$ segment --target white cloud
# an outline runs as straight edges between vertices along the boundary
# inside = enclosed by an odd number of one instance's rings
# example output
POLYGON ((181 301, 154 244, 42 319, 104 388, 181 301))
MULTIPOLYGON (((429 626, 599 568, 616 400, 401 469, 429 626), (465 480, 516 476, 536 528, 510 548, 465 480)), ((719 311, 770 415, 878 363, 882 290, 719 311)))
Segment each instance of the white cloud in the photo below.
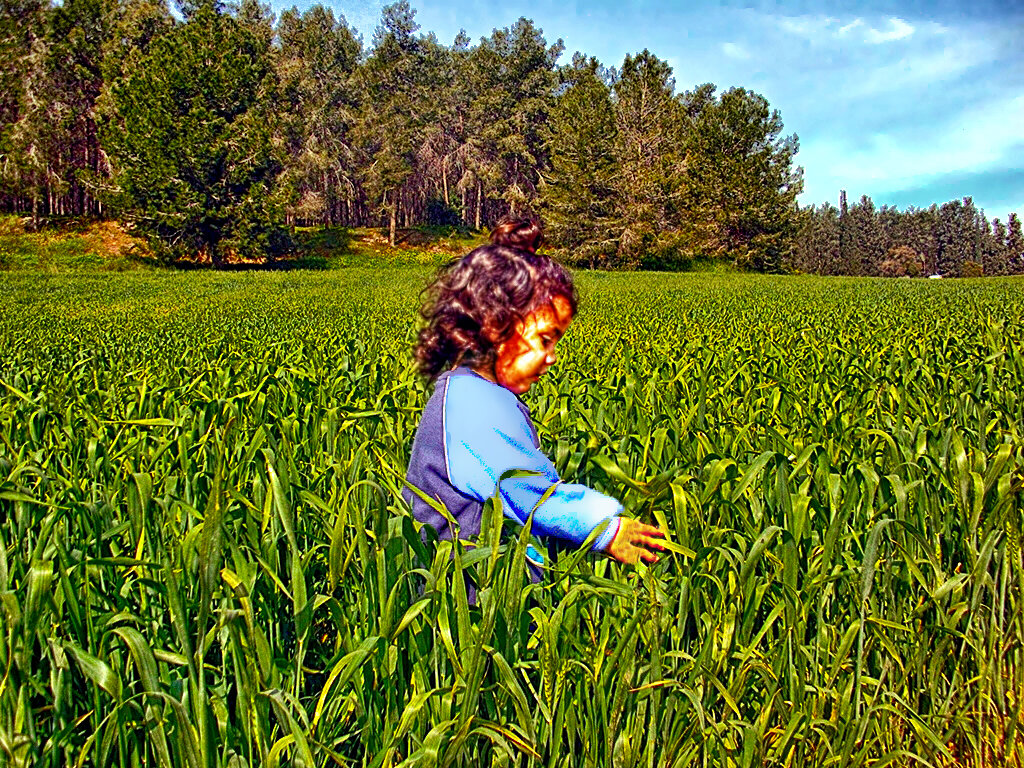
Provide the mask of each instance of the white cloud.
POLYGON ((830 29, 838 20, 832 17, 819 16, 789 16, 776 18, 782 30, 796 36, 802 37, 814 41, 830 34, 830 29))
POLYGON ((861 18, 857 18, 852 21, 839 28, 836 34, 841 37, 844 36, 851 31, 865 24, 861 18))
MULTIPOLYGON (((959 77, 972 68, 997 61, 1001 54, 990 38, 967 28, 950 35, 949 29, 936 22, 908 22, 896 17, 869 19, 862 17, 838 19, 823 15, 759 17, 775 28, 777 34, 761 41, 757 49, 766 48, 774 56, 778 68, 800 72, 802 93, 807 97, 830 105, 905 90, 909 100, 918 99, 928 90, 934 96, 941 84, 959 77), (805 39, 811 48, 794 44, 793 37, 805 39)), ((733 44, 751 46, 750 37, 733 36, 733 44)))
POLYGON ((914 89, 926 89, 957 77, 974 67, 994 60, 994 51, 981 40, 953 39, 941 48, 928 47, 908 54, 896 60, 879 63, 861 73, 854 73, 847 96, 860 98, 907 89, 909 97, 915 98, 921 96, 914 89))
POLYGON ((893 17, 889 19, 888 29, 884 30, 880 30, 873 28, 869 28, 865 34, 865 41, 873 45, 905 39, 914 34, 916 28, 901 19, 893 17))
POLYGON ((733 42, 726 42, 721 45, 722 52, 727 56, 734 59, 745 60, 751 58, 751 54, 742 46, 733 42))
MULTIPOLYGON (((891 17, 878 27, 869 25, 863 18, 858 17, 845 23, 834 17, 819 15, 773 17, 779 28, 786 33, 817 43, 827 44, 832 40, 842 39, 875 45, 907 39, 914 35, 917 28, 904 20, 896 17, 891 17), (861 30, 863 34, 855 36, 850 33, 861 30)), ((940 31, 939 25, 930 25, 940 31)))
POLYGON ((956 172, 975 172, 1005 167, 1012 162, 1015 149, 1020 143, 1019 125, 1024 121, 1024 95, 1013 98, 993 101, 977 109, 956 114, 944 125, 933 128, 922 127, 916 135, 877 133, 865 144, 853 145, 835 138, 806 142, 796 161, 806 168, 806 199, 815 202, 834 198, 841 187, 858 196, 862 193, 881 194, 917 188, 925 181, 956 172))

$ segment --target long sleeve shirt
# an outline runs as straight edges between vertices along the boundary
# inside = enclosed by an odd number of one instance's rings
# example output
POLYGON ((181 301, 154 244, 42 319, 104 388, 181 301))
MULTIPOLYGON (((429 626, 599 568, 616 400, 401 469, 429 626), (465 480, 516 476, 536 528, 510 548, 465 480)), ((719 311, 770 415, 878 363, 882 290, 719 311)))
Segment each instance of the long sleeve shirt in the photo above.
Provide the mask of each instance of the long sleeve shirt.
MULTIPOLYGON (((531 530, 540 536, 553 537, 578 545, 583 543, 594 529, 607 520, 609 524, 593 544, 594 550, 605 550, 618 530, 619 501, 583 485, 562 483, 552 462, 543 454, 528 409, 514 393, 463 366, 441 374, 425 408, 413 442, 406 482, 441 503, 458 524, 460 538, 469 539, 480 533, 483 502, 499 491, 505 515, 523 524, 536 506, 531 530), (508 470, 527 470, 539 474, 501 479, 508 470)), ((434 527, 441 539, 453 538, 448 521, 434 508, 407 487, 402 494, 411 505, 415 518, 434 527)))

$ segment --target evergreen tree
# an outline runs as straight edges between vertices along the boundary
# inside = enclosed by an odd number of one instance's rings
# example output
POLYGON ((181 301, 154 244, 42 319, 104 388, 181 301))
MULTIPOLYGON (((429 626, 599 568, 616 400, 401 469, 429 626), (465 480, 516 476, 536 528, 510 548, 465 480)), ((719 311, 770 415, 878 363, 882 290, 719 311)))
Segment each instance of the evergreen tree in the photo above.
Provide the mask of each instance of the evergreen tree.
POLYGON ((23 87, 27 72, 31 68, 30 56, 38 41, 45 36, 45 27, 47 4, 40 0, 0 0, 0 131, 17 122, 22 105, 23 87))
POLYGON ((715 101, 713 85, 683 95, 687 109, 685 210, 694 234, 691 248, 713 257, 730 256, 740 265, 760 271, 780 271, 791 256, 797 229, 796 198, 803 188, 802 168, 792 166, 799 144, 796 136, 781 137, 783 126, 778 110, 772 110, 764 97, 741 88, 731 88, 715 101))
POLYGON ((542 207, 551 241, 566 253, 571 261, 595 267, 608 265, 618 246, 615 222, 615 179, 617 171, 615 160, 615 115, 605 74, 596 59, 576 54, 571 65, 564 74, 566 86, 550 115, 546 130, 546 150, 550 164, 542 179, 540 190, 542 207))
POLYGON ((0 0, 0 178, 13 197, 29 201, 33 227, 38 227, 47 196, 49 177, 49 158, 56 139, 48 113, 49 99, 49 84, 46 74, 46 64, 49 48, 48 26, 51 11, 48 3, 37 0, 0 0))
POLYGON ((422 40, 415 34, 419 27, 415 20, 415 12, 406 0, 401 0, 382 9, 382 21, 375 31, 372 52, 362 72, 365 91, 362 118, 357 129, 357 137, 363 153, 363 181, 368 197, 387 218, 390 244, 394 247, 403 186, 413 174, 416 150, 420 144, 428 119, 429 82, 425 78, 422 40))
POLYGON ((432 34, 423 41, 424 65, 432 85, 433 102, 428 120, 416 151, 413 184, 406 185, 409 217, 415 216, 428 225, 457 226, 462 222, 461 213, 453 203, 458 172, 456 157, 464 126, 464 108, 462 103, 458 73, 460 52, 456 49, 465 35, 461 34, 451 48, 442 45, 432 34))
POLYGON ((991 244, 985 266, 986 274, 997 275, 1008 274, 1010 265, 1007 257, 1006 246, 1007 226, 997 217, 992 223, 991 244))
POLYGON ((816 244, 814 252, 817 262, 816 266, 813 270, 803 269, 803 271, 812 271, 822 274, 838 274, 841 268, 839 241, 839 209, 827 202, 814 211, 814 240, 816 244))
POLYGON ((962 224, 964 217, 963 203, 959 200, 946 202, 938 208, 938 213, 936 231, 937 250, 936 255, 936 272, 945 276, 959 276, 962 263, 966 260, 969 246, 963 240, 964 233, 962 224))
POLYGON ((648 266, 670 268, 685 260, 679 228, 685 168, 682 127, 683 115, 681 105, 674 97, 675 82, 671 67, 645 49, 635 56, 627 55, 614 85, 616 128, 615 155, 618 168, 617 189, 619 231, 618 265, 629 267, 648 266))
POLYGON ((468 181, 476 183, 475 227, 479 227, 486 223, 483 211, 485 197, 498 198, 500 212, 524 213, 536 206, 539 173, 546 165, 543 143, 542 127, 553 104, 557 83, 556 62, 564 48, 561 39, 549 47, 541 31, 529 19, 521 18, 512 27, 495 30, 470 51, 466 75, 469 104, 467 117, 470 151, 466 153, 468 181))
POLYGON ((830 204, 826 203, 819 207, 812 207, 804 212, 801 229, 794 246, 794 267, 800 271, 821 274, 842 274, 843 266, 840 256, 839 210, 830 204))
POLYGON ((55 183, 50 185, 54 198, 54 214, 98 213, 98 201, 90 190, 95 188, 101 167, 101 154, 95 120, 95 107, 103 86, 103 52, 115 18, 116 3, 109 0, 65 0, 54 11, 52 18, 51 43, 48 50, 47 79, 50 89, 49 118, 55 137, 50 160, 55 183))
POLYGON ((888 205, 876 210, 873 203, 866 195, 854 206, 847 206, 845 192, 841 192, 838 216, 838 261, 831 266, 820 257, 822 216, 827 207, 805 211, 809 218, 801 228, 797 239, 795 264, 800 270, 829 274, 909 276, 937 273, 948 276, 973 276, 1012 274, 1015 269, 1024 272, 1024 240, 1019 219, 1012 213, 1008 225, 996 219, 990 224, 983 211, 968 197, 923 209, 911 207, 902 212, 888 205))
POLYGON ((241 0, 236 9, 233 4, 229 6, 232 10, 239 24, 249 30, 258 37, 263 45, 269 49, 273 43, 275 24, 275 16, 269 3, 265 4, 255 0, 241 0))
POLYGON ((887 252, 892 249, 906 244, 899 242, 900 222, 902 215, 896 207, 891 205, 882 205, 878 210, 879 227, 881 239, 887 252))
POLYGON ((1015 275, 1024 273, 1024 236, 1020 219, 1016 213, 1010 213, 1008 217, 1005 245, 1008 266, 1007 273, 1015 275))
POLYGON ((136 68, 121 72, 110 88, 108 109, 101 124, 101 134, 111 160, 117 205, 130 224, 152 241, 155 250, 167 260, 206 255, 219 267, 233 254, 251 258, 272 258, 285 244, 281 213, 272 192, 279 166, 272 149, 274 76, 265 39, 232 16, 208 3, 191 10, 187 21, 154 40, 136 68))
POLYGON ((361 52, 361 41, 343 18, 336 20, 331 9, 316 5, 301 14, 294 8, 283 13, 276 29, 281 43, 277 62, 282 95, 279 103, 286 154, 281 181, 289 201, 289 216, 308 222, 323 222, 329 226, 338 221, 351 221, 355 204, 359 197, 356 154, 351 135, 359 107, 355 74, 361 52))
POLYGON ((912 207, 902 213, 898 214, 889 238, 892 247, 898 247, 905 246, 917 255, 922 272, 933 275, 934 269, 936 248, 934 228, 934 223, 937 213, 931 209, 916 209, 912 207))
POLYGON ((859 202, 849 208, 847 233, 851 240, 850 246, 853 269, 853 274, 864 276, 878 275, 880 266, 890 248, 873 202, 867 195, 863 195, 859 202))
MULTIPOLYGON (((170 30, 175 25, 165 0, 122 0, 117 3, 109 34, 106 40, 103 51, 101 73, 104 84, 108 85, 118 79, 122 73, 137 69, 153 41, 170 30)), ((104 88, 99 98, 102 103, 109 97, 109 88, 104 88)))
POLYGON ((992 276, 1005 274, 1006 265, 1004 257, 1002 240, 998 235, 1000 228, 1005 232, 1005 227, 997 217, 990 224, 984 219, 985 228, 980 234, 981 244, 980 261, 985 275, 992 276))

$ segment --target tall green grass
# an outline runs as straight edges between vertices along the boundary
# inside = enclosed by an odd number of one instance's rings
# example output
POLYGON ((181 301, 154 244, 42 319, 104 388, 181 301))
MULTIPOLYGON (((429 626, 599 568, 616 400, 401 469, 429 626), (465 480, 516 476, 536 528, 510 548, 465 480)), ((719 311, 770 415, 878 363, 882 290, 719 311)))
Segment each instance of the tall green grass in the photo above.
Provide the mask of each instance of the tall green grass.
POLYGON ((425 542, 398 494, 412 437, 428 391, 411 372, 408 354, 422 272, 349 270, 322 274, 0 276, 0 765, 311 766, 987 766, 1024 764, 1020 501, 1024 414, 1024 308, 1019 281, 929 283, 718 276, 580 275, 583 302, 554 372, 527 396, 545 447, 561 472, 622 498, 630 512, 668 529, 674 549, 654 566, 631 568, 588 555, 563 553, 542 585, 529 583, 524 560, 528 535, 489 506, 479 542, 425 542), (479 588, 474 606, 466 598, 467 577, 479 588))

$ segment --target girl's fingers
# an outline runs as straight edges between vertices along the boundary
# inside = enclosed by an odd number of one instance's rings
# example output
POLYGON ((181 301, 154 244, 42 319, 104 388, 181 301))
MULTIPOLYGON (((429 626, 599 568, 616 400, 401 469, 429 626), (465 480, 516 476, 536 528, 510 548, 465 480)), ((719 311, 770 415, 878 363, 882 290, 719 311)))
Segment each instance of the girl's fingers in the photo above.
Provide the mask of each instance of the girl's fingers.
POLYGON ((635 564, 640 560, 649 563, 657 562, 658 558, 656 551, 665 551, 663 542, 666 537, 665 532, 654 526, 642 523, 634 519, 623 519, 623 523, 613 542, 620 541, 621 550, 614 556, 622 562, 629 564, 635 564))
POLYGON ((637 544, 643 544, 646 548, 662 551, 665 549, 664 545, 659 540, 649 536, 645 536, 637 540, 637 544))
POLYGON ((643 535, 636 535, 630 538, 630 542, 633 546, 649 548, 664 549, 661 541, 652 537, 643 535))

